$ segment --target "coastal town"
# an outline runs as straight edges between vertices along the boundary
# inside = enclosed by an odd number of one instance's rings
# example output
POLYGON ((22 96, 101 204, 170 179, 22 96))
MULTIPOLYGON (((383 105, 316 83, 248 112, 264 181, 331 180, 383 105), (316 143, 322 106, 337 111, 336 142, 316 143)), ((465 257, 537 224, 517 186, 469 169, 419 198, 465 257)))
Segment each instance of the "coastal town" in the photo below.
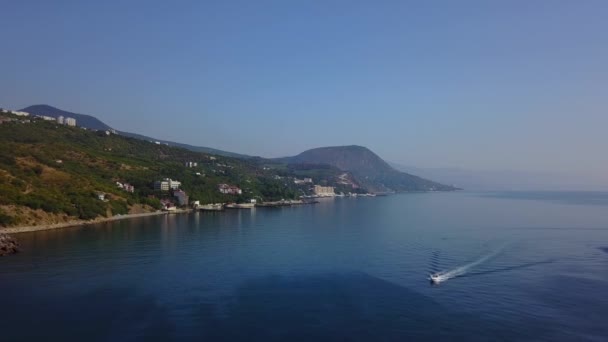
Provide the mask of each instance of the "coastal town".
MULTIPOLYGON (((269 208, 316 204, 320 198, 349 197, 373 197, 377 194, 366 192, 350 173, 321 167, 321 174, 315 165, 295 168, 281 163, 262 161, 249 162, 219 155, 189 152, 181 161, 171 158, 166 165, 153 172, 142 170, 149 177, 142 177, 141 173, 125 172, 108 172, 107 176, 97 177, 91 192, 83 191, 85 197, 80 196, 64 209, 53 209, 60 205, 42 199, 32 203, 31 195, 18 197, 17 203, 33 209, 48 207, 51 212, 62 211, 75 218, 59 218, 41 223, 35 219, 18 218, 21 225, 50 226, 124 218, 149 213, 175 213, 195 211, 222 211, 232 209, 252 209, 258 207, 269 208), (245 171, 244 167, 253 169, 245 171)), ((97 139, 99 144, 104 146, 100 156, 89 161, 95 165, 105 158, 116 155, 123 158, 124 152, 117 150, 116 144, 138 141, 124 136, 112 128, 100 129, 81 126, 75 117, 53 113, 30 113, 23 110, 17 111, 0 108, 0 124, 20 128, 23 132, 43 130, 52 130, 61 135, 68 134, 97 139)), ((57 150, 44 155, 45 164, 29 159, 26 163, 40 176, 43 183, 54 178, 46 175, 82 168, 82 154, 74 160, 75 152, 69 147, 63 154, 57 150)), ((155 151, 161 159, 167 159, 167 153, 177 153, 179 149, 151 138, 143 150, 155 151)), ((123 159, 120 169, 127 171, 133 169, 128 159, 123 159)), ((15 226, 15 220, 5 219, 3 226, 15 226)), ((4 210, 13 210, 7 206, 4 210)))
MULTIPOLYGON (((208 211, 222 211, 226 209, 251 209, 257 207, 279 207, 319 203, 315 200, 319 198, 336 197, 375 197, 377 194, 365 193, 360 194, 356 193, 335 193, 335 188, 331 186, 314 185, 311 178, 300 179, 294 178, 293 182, 298 185, 307 184, 312 185, 309 189, 312 193, 309 195, 303 195, 298 199, 283 199, 275 201, 259 201, 255 197, 243 202, 230 202, 201 204, 199 200, 189 201, 189 197, 184 190, 180 189, 181 182, 167 178, 154 183, 155 190, 170 192, 173 196, 165 197, 161 200, 162 210, 169 212, 173 212, 179 209, 191 208, 195 210, 208 211)), ((225 184, 223 183, 218 185, 217 190, 219 193, 229 195, 243 195, 243 190, 235 185, 225 184)))
POLYGON ((20 118, 14 118, 0 117, 0 124, 5 123, 11 122, 26 123, 30 123, 34 120, 54 121, 59 124, 74 127, 76 127, 76 119, 71 117, 67 117, 61 116, 55 117, 44 115, 31 115, 30 113, 22 111, 16 111, 5 109, 0 109, 0 113, 8 114, 13 115, 20 118))
POLYGON ((409 176, 392 169, 372 152, 361 146, 334 147, 324 158, 301 158, 307 151, 299 156, 284 158, 265 158, 231 154, 219 150, 199 148, 115 130, 92 116, 62 111, 52 107, 43 105, 28 107, 34 111, 0 109, 0 170, 5 176, 0 179, 0 232, 16 233, 85 225, 140 217, 198 212, 217 212, 312 205, 328 199, 338 198, 375 197, 402 191, 435 191, 439 188, 450 190, 454 189, 440 184, 409 176), (364 161, 377 168, 377 173, 356 173, 358 169, 336 164, 328 156, 335 152, 343 153, 354 166, 364 161))

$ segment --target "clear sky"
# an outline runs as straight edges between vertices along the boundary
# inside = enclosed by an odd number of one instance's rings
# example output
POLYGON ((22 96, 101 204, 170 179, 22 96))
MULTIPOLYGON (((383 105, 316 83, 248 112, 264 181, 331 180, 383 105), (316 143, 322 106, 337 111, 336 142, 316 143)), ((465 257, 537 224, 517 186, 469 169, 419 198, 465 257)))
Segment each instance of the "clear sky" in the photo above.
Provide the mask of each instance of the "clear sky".
POLYGON ((387 160, 420 167, 452 167, 565 172, 608 182, 608 1, 528 1, 443 1, 119 1, 3 1, 0 5, 0 43, 0 106, 17 109, 33 104, 47 104, 70 111, 94 115, 115 128, 181 142, 268 157, 292 155, 312 147, 351 144, 366 145, 387 160))

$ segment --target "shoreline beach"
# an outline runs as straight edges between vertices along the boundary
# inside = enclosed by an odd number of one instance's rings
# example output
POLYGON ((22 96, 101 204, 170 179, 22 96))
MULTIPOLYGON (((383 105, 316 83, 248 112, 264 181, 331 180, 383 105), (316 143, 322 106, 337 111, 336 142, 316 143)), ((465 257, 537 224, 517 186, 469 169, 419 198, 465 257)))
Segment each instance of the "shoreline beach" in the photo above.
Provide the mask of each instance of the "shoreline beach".
POLYGON ((69 221, 69 222, 53 224, 48 224, 32 226, 4 227, 0 228, 0 233, 15 234, 47 230, 90 225, 100 223, 122 220, 127 219, 145 217, 162 215, 188 213, 192 211, 189 209, 183 209, 169 212, 167 211, 159 211, 144 213, 123 215, 104 218, 100 218, 88 221, 82 220, 69 221))

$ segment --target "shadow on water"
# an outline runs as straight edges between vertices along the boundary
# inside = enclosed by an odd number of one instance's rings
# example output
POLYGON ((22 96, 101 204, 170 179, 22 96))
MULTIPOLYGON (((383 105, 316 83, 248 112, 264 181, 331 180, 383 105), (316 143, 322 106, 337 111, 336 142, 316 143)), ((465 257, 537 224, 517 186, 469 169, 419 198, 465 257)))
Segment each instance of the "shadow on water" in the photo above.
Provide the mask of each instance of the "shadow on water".
POLYGON ((197 336, 207 340, 318 341, 394 341, 408 339, 420 340, 451 339, 473 339, 488 340, 489 336, 515 337, 515 329, 507 324, 454 310, 439 304, 430 297, 369 275, 357 273, 353 274, 331 274, 289 278, 277 276, 270 276, 249 281, 239 287, 233 301, 223 309, 212 305, 201 305, 195 319, 200 323, 199 330, 191 331, 191 336, 197 336))
POLYGON ((558 275, 553 277, 547 277, 542 285, 530 290, 536 292, 536 297, 555 310, 554 321, 559 322, 561 328, 553 331, 553 336, 547 334, 547 340, 569 340, 605 341, 608 334, 608 326, 605 321, 608 316, 608 287, 605 281, 575 276, 558 275))
POLYGON ((63 293, 52 300, 47 296, 41 296, 42 300, 17 295, 8 297, 4 304, 14 312, 1 314, 0 328, 7 341, 26 341, 44 339, 66 341, 167 341, 357 341, 442 340, 473 340, 520 339, 524 336, 544 336, 547 328, 542 324, 530 324, 525 332, 517 328, 517 320, 471 314, 439 304, 433 298, 366 274, 326 274, 294 277, 268 276, 247 281, 241 284, 231 296, 218 298, 190 297, 187 308, 172 302, 162 307, 155 296, 139 295, 136 289, 121 290, 113 289, 96 290, 84 295, 72 295, 63 293))
POLYGON ((608 253, 608 247, 598 247, 598 249, 606 253, 608 253))
POLYGON ((157 305, 154 296, 140 295, 133 289, 98 289, 83 295, 76 295, 65 297, 59 297, 45 296, 41 298, 24 297, 15 291, 14 295, 5 296, 2 301, 11 311, 4 311, 0 316, 0 330, 5 341, 29 341, 45 339, 53 341, 129 341, 133 340, 162 341, 169 340, 174 329, 168 318, 167 310, 157 305))
POLYGON ((519 265, 505 267, 488 270, 471 272, 456 277, 461 278, 479 276, 491 274, 496 273, 512 271, 522 269, 528 268, 540 265, 550 264, 556 261, 552 259, 550 260, 541 261, 535 262, 527 263, 519 265))

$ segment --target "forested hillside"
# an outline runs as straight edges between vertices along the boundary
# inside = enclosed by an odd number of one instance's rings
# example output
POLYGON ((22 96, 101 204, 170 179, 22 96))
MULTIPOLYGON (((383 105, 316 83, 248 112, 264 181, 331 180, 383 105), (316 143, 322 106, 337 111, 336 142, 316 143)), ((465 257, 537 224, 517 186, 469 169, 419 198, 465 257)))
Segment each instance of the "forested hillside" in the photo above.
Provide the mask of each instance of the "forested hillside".
MULTIPOLYGON (((296 176, 295 172, 280 165, 272 165, 263 160, 245 160, 200 153, 109 133, 105 131, 94 131, 60 125, 51 121, 27 120, 3 114, 5 119, 14 121, 0 124, 0 225, 30 224, 39 222, 56 223, 74 218, 89 219, 133 212, 149 211, 158 209, 162 198, 172 199, 170 192, 154 191, 154 181, 169 178, 180 181, 191 200, 198 200, 202 203, 246 201, 253 198, 263 200, 291 199, 308 192, 309 188, 295 185, 293 180, 285 177, 296 176), (218 186, 221 182, 241 187, 243 195, 227 195, 219 193, 218 186), (134 185, 135 191, 130 193, 118 188, 116 182, 134 185), (184 163, 189 161, 198 163, 196 167, 185 167, 184 163), (104 201, 97 198, 100 192, 106 195, 104 201)), ((325 179, 316 179, 320 182, 327 183, 325 179)))

